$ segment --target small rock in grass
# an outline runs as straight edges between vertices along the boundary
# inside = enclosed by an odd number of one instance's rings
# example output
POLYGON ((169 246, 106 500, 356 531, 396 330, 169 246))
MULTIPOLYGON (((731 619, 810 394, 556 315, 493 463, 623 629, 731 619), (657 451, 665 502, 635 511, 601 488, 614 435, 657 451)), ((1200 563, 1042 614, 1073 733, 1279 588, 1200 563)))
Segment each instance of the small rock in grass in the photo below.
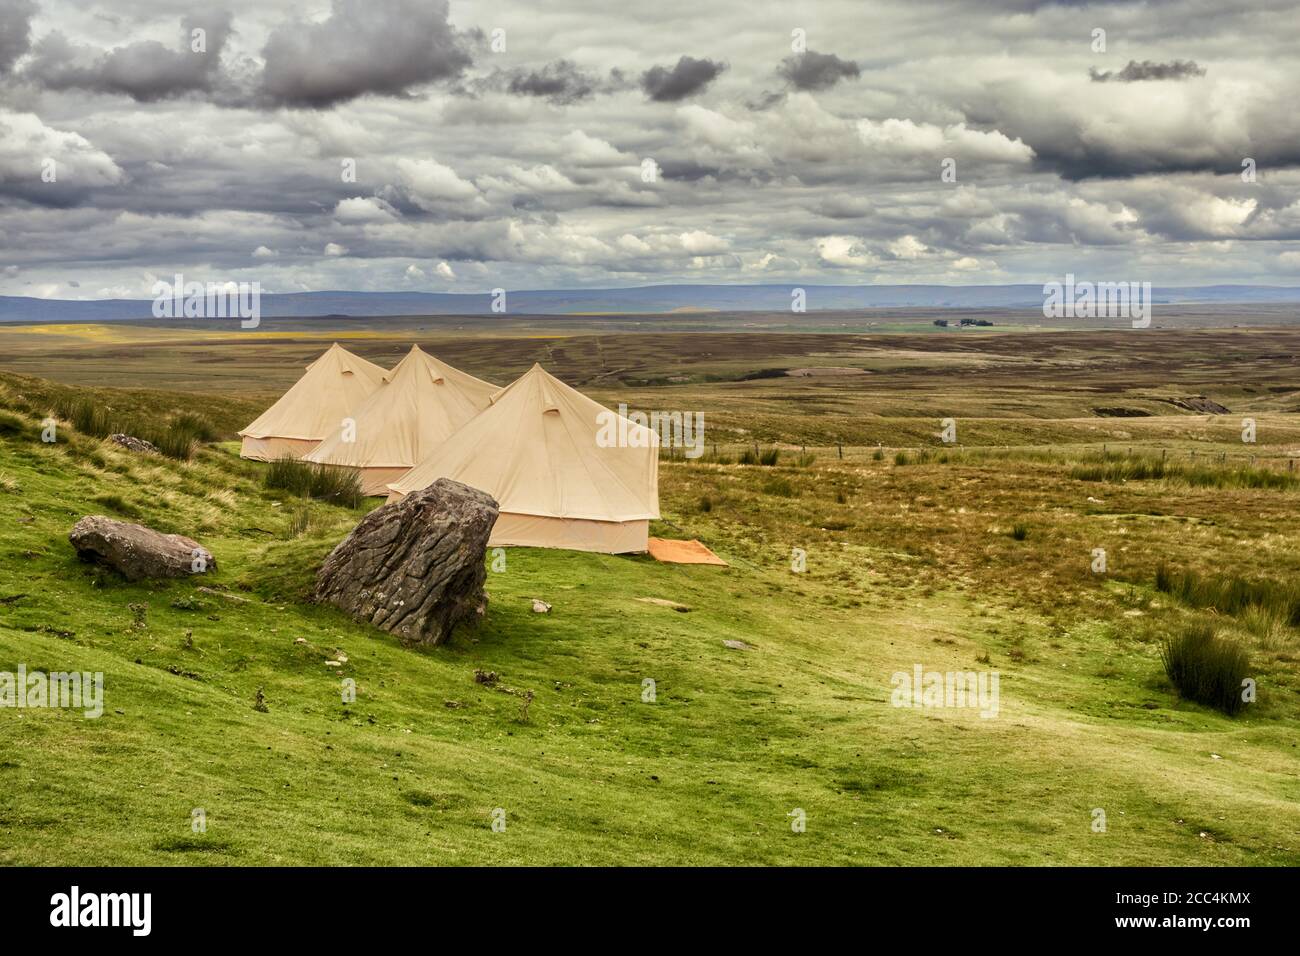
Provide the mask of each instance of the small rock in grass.
POLYGON ((532 600, 532 609, 534 613, 547 613, 551 610, 552 605, 534 597, 532 600))
POLYGON ((750 645, 742 641, 736 640, 724 640, 723 645, 731 649, 742 650, 747 650, 752 649, 750 645))
POLYGON ((133 452, 148 454, 159 454, 159 450, 156 445, 146 440, 120 433, 109 435, 107 440, 133 452))

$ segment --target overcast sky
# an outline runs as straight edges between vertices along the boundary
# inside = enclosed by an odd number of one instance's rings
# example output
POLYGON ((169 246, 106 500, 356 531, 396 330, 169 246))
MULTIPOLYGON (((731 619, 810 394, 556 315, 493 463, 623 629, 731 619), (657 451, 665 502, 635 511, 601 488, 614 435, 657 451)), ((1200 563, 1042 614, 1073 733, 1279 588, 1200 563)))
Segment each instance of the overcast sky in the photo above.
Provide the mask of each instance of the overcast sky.
POLYGON ((68 298, 147 297, 155 280, 179 272, 199 281, 259 280, 265 292, 343 289, 453 291, 702 283, 1040 283, 1070 272, 1085 278, 1193 285, 1230 282, 1300 285, 1300 18, 1294 1, 1150 0, 1146 3, 946 2, 612 0, 339 0, 299 4, 275 2, 0 0, 0 294, 68 298), (1256 182, 1243 182, 1243 159, 1255 161, 1256 182))

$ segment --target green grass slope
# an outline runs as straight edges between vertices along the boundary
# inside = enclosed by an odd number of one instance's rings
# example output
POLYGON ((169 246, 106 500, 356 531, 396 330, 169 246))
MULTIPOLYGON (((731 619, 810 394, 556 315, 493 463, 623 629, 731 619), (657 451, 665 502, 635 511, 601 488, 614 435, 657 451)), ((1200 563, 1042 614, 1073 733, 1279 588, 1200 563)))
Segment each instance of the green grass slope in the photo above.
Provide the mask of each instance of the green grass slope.
POLYGON ((510 548, 503 571, 489 573, 487 618, 440 648, 417 650, 306 599, 316 567, 362 512, 291 501, 261 489, 258 465, 238 460, 234 444, 204 447, 191 463, 135 456, 63 429, 56 445, 39 442, 37 418, 13 411, 0 426, 0 669, 103 671, 106 707, 98 720, 67 710, 0 710, 0 864, 1300 864, 1300 803, 1293 656, 1274 655, 1276 689, 1235 720, 1178 700, 1161 678, 1155 640, 1126 631, 1125 621, 1176 613, 1120 582, 1058 585, 1066 599, 1014 594, 1007 577, 1051 574, 1077 514, 1043 530, 1056 511, 1043 476, 1043 504, 1024 543, 985 528, 1019 505, 969 500, 961 517, 898 508, 918 494, 908 482, 965 481, 987 488, 998 464, 894 468, 890 462, 784 470, 798 495, 765 493, 773 469, 664 463, 665 515, 718 546, 733 567, 676 567, 638 558, 510 548), (195 536, 218 557, 217 572, 171 583, 132 584, 78 561, 65 536, 80 515, 104 513, 195 536), (1000 714, 891 707, 893 671, 971 669, 984 657, 1001 673, 1000 714), (809 549, 808 573, 789 571, 791 545, 809 549), (932 522, 938 552, 905 537, 932 522), (343 679, 356 681, 356 702, 343 702, 343 679), (1106 811, 1106 833, 1093 832, 1094 809, 1106 811), (192 811, 203 809, 207 832, 193 832, 192 811), (546 616, 531 611, 534 596, 554 605, 546 616), (806 832, 790 827, 796 809, 806 813, 806 832), (477 670, 496 672, 495 685, 476 681, 477 670))

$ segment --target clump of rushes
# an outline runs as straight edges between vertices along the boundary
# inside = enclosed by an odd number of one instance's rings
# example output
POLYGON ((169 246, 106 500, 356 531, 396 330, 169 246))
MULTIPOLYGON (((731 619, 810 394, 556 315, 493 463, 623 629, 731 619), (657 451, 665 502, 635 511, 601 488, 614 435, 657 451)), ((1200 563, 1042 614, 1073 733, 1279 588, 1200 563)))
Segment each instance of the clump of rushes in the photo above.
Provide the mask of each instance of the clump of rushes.
POLYGON ((1239 712, 1244 705, 1242 690, 1250 666, 1247 652, 1237 643, 1219 636, 1209 624, 1195 623, 1161 643, 1161 657, 1167 675, 1182 697, 1214 708, 1230 716, 1239 712))
POLYGON ((360 507, 364 497, 361 489, 359 473, 354 469, 306 462, 290 458, 282 458, 270 462, 264 474, 264 485, 267 489, 283 491, 298 497, 315 499, 350 508, 360 507))
POLYGON ((1236 616, 1251 608, 1258 608, 1285 622, 1290 627, 1300 626, 1300 583, 1247 579, 1237 575, 1204 575, 1192 569, 1175 571, 1162 562, 1155 571, 1155 588, 1170 595, 1193 607, 1207 609, 1212 608, 1222 614, 1236 616))
POLYGON ((88 398, 69 399, 56 407, 57 415, 71 423, 76 430, 86 436, 103 439, 113 434, 124 434, 150 442, 164 455, 179 460, 192 459, 199 443, 216 437, 215 431, 210 424, 196 415, 183 414, 163 424, 154 424, 136 416, 124 415, 88 398))
POLYGON ((1013 525, 1011 532, 1011 536, 1014 540, 1021 541, 1025 540, 1028 535, 1028 527, 1023 523, 1018 522, 1013 525))

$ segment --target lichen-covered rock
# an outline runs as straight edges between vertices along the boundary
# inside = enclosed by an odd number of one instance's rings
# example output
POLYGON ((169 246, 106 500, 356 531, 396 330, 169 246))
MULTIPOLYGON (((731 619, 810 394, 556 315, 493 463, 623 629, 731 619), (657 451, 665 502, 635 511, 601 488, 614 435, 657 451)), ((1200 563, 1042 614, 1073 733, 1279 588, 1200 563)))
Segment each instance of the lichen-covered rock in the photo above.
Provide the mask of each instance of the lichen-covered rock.
POLYGON ((195 541, 182 535, 162 533, 142 525, 124 522, 98 515, 82 517, 74 526, 68 537, 81 559, 110 567, 132 581, 148 579, 181 577, 216 570, 216 562, 212 554, 195 541))
POLYGON ((135 453, 150 454, 159 454, 159 449, 152 442, 122 433, 116 433, 108 436, 107 440, 135 453))
POLYGON ((449 479, 441 479, 426 488, 374 510, 331 552, 317 575, 314 599, 338 606, 353 616, 399 636, 404 643, 434 645, 444 641, 459 622, 476 622, 485 610, 486 546, 499 512, 497 502, 485 493, 449 479))

